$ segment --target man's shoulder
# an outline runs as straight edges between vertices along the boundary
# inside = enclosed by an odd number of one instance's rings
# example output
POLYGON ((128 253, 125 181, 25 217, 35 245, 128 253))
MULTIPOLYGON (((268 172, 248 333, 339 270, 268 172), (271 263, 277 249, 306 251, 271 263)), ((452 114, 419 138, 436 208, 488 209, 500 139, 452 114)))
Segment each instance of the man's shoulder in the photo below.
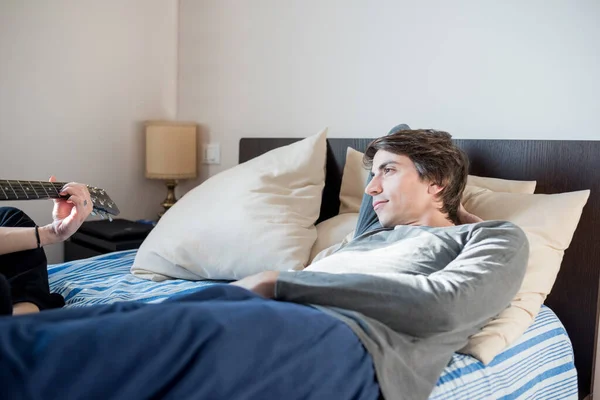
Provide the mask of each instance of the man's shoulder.
POLYGON ((433 232, 465 232, 481 230, 502 230, 522 232, 521 228, 512 222, 504 220, 489 220, 475 223, 467 224, 453 225, 445 227, 416 226, 406 225, 399 225, 393 228, 381 229, 374 232, 387 232, 416 230, 424 229, 433 232))
MULTIPOLYGON (((523 230, 517 225, 512 222, 505 220, 489 220, 487 221, 483 221, 471 224, 467 224, 464 226, 470 226, 470 229, 491 230, 505 230, 519 232, 523 233, 523 230)), ((462 224, 458 226, 463 226, 462 224)))
POLYGON ((468 230, 469 241, 474 240, 480 241, 491 240, 501 238, 508 242, 512 242, 516 247, 520 247, 523 245, 528 246, 528 239, 526 234, 522 228, 512 222, 503 220, 491 220, 489 221, 484 221, 472 224, 466 227, 468 230))
POLYGON ((504 220, 490 220, 469 224, 464 224, 441 228, 428 228, 439 235, 452 237, 456 240, 465 244, 472 241, 485 241, 500 238, 513 243, 517 246, 521 243, 527 244, 528 240, 526 235, 522 228, 512 222, 504 220))

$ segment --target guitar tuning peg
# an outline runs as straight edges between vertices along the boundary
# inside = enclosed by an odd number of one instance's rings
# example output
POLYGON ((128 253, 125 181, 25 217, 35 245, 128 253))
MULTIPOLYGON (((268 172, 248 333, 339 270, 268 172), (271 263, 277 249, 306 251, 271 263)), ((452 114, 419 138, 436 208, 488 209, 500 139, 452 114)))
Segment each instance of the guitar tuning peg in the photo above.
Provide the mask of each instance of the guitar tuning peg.
POLYGON ((96 216, 97 214, 97 213, 94 209, 91 213, 92 216, 96 216))
POLYGON ((106 216, 104 212, 100 211, 98 213, 102 220, 106 219, 106 216))
POLYGON ((111 215, 109 214, 107 214, 108 219, 111 223, 113 220, 113 219, 111 215))

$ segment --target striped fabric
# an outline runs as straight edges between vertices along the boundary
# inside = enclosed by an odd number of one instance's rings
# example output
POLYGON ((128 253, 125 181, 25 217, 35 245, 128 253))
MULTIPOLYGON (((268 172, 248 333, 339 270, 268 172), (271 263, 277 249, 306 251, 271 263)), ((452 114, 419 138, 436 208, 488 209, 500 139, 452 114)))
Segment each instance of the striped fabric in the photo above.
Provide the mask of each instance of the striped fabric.
MULTIPOLYGON (((543 307, 533 324, 516 344, 496 357, 490 365, 485 366, 470 356, 455 354, 436 385, 430 399, 577 399, 577 379, 571 343, 561 322, 549 308, 543 307)), ((135 300, 147 302, 159 302, 175 294, 184 294, 215 283, 211 281, 196 282, 180 280, 173 280, 162 282, 151 282, 134 277, 129 272, 137 250, 128 250, 71 262, 48 266, 51 290, 65 296, 67 307, 75 307, 135 300)))
POLYGON ((60 293, 65 298, 67 307, 73 307, 112 303, 119 301, 128 301, 137 300, 150 303, 159 302, 175 294, 183 294, 191 292, 201 287, 212 285, 216 281, 196 281, 172 280, 161 282, 154 282, 138 278, 130 274, 130 268, 133 263, 137 250, 128 250, 60 264, 48 266, 50 288, 54 292, 60 293))
POLYGON ((578 399, 577 376, 571 343, 563 326, 555 314, 548 308, 543 306, 534 323, 516 343, 495 358, 487 367, 470 356, 455 354, 436 385, 430 399, 532 399, 578 399))

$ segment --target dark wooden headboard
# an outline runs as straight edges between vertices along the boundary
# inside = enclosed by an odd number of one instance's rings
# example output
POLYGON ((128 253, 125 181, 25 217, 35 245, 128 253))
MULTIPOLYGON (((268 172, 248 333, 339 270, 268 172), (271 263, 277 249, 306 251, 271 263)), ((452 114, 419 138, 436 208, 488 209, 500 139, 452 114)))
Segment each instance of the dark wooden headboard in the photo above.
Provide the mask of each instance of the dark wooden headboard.
MULTIPOLYGON (((578 373, 580 399, 594 393, 592 385, 594 369, 599 378, 594 380, 600 393, 600 356, 596 354, 598 315, 598 293, 600 273, 600 141, 503 140, 454 140, 460 147, 465 150, 471 161, 470 173, 474 175, 519 180, 537 180, 536 193, 558 193, 590 189, 591 194, 569 248, 565 253, 561 268, 552 292, 545 303, 556 313, 564 325, 573 344, 576 366, 578 373)), ((326 182, 319 221, 335 216, 339 208, 339 193, 347 146, 363 152, 371 139, 335 139, 328 139, 328 152, 326 182)), ((290 144, 301 139, 283 138, 245 138, 240 141, 239 163, 243 162, 275 148, 290 144)))

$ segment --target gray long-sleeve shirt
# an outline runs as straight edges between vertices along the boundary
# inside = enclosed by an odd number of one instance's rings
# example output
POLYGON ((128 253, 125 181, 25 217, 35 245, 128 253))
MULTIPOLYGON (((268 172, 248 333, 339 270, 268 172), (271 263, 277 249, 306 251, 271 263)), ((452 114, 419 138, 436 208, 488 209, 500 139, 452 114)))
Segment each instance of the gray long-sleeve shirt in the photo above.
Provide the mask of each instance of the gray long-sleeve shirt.
POLYGON ((275 289, 275 299, 314 305, 347 323, 371 354, 382 393, 387 400, 426 399, 453 353, 465 345, 469 337, 505 308, 517 292, 523 279, 528 257, 528 244, 524 232, 512 223, 501 221, 486 221, 481 223, 441 228, 406 226, 398 226, 394 229, 379 229, 359 236, 330 256, 320 260, 303 270, 280 273, 275 289))

